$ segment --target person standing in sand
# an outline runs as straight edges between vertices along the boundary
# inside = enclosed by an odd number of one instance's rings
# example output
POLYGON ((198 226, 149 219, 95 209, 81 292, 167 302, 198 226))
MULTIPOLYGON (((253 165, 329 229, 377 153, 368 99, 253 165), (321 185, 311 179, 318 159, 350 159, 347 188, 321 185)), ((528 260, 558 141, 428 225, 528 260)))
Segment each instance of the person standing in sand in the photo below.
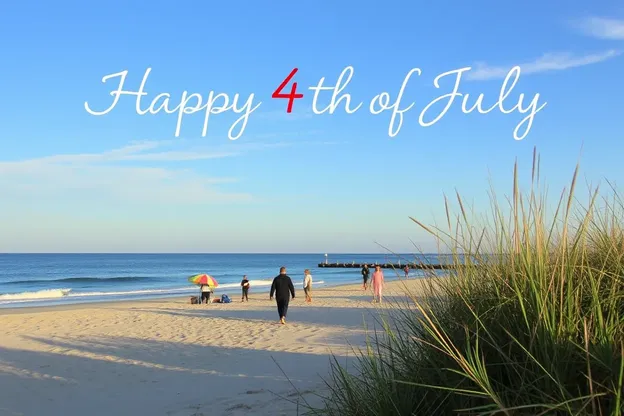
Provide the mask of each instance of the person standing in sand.
POLYGON ((310 273, 309 269, 304 270, 304 280, 303 285, 305 296, 305 301, 310 304, 312 300, 311 296, 312 286, 312 276, 310 273))
POLYGON ((248 294, 250 286, 250 283, 245 274, 241 282, 242 292, 242 298, 241 302, 247 301, 248 303, 248 294))
POLYGON ((367 264, 365 264, 362 269, 361 272, 363 279, 363 288, 365 291, 368 287, 368 283, 369 275, 370 272, 367 264))
POLYGON ((372 278, 372 285, 374 294, 373 297, 373 303, 377 302, 380 303, 382 302, 382 291, 384 283, 384 276, 380 266, 376 264, 375 269, 372 278))
POLYGON ((280 274, 274 278, 270 292, 270 300, 272 300, 275 294, 278 312, 280 319, 280 323, 284 326, 290 299, 292 294, 292 299, 295 299, 295 290, 291 278, 286 273, 286 267, 280 267, 280 274))
POLYGON ((207 285, 202 285, 201 284, 200 289, 201 294, 200 303, 206 303, 206 304, 210 303, 210 296, 212 292, 212 290, 211 286, 207 285))

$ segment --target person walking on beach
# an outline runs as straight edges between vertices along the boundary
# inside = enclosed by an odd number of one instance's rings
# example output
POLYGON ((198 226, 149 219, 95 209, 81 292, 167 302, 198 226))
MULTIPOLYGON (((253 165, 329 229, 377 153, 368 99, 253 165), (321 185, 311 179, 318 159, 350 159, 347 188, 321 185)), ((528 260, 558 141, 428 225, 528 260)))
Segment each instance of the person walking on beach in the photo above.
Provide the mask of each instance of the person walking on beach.
POLYGON ((374 294, 373 297, 373 303, 377 302, 380 303, 382 302, 382 291, 384 283, 384 276, 380 266, 376 264, 375 269, 372 278, 372 285, 374 294))
POLYGON ((407 265, 406 264, 404 268, 405 278, 407 279, 409 276, 409 266, 407 265))
POLYGON ((367 283, 369 278, 369 274, 370 272, 367 264, 365 264, 362 268, 361 272, 363 279, 363 288, 365 291, 368 287, 368 285, 367 283))
POLYGON ((275 295, 280 322, 283 326, 286 323, 285 320, 287 313, 291 294, 293 299, 295 299, 295 290, 291 278, 286 273, 286 267, 280 267, 280 274, 274 278, 270 292, 270 299, 272 300, 275 295))
POLYGON ((312 286, 312 276, 310 273, 309 269, 304 270, 304 280, 303 284, 305 296, 305 301, 310 304, 312 300, 311 296, 312 286))
POLYGON ((242 298, 241 302, 247 301, 248 303, 248 294, 250 286, 249 280, 248 280, 246 275, 244 275, 242 281, 241 280, 242 294, 242 298))

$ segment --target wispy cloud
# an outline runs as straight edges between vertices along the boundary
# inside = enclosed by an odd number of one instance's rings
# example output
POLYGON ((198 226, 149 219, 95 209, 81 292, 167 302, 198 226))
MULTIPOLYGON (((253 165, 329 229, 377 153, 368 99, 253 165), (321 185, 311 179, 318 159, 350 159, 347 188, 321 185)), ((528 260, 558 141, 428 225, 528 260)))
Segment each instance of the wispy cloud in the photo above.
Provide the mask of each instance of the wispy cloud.
POLYGON ((481 80, 504 79, 514 66, 520 66, 522 74, 526 75, 547 72, 559 71, 599 63, 614 58, 622 53, 616 50, 609 50, 604 52, 582 55, 576 55, 569 53, 547 53, 532 61, 521 63, 515 63, 506 65, 492 66, 482 62, 476 63, 466 75, 466 79, 473 80, 481 80))
POLYGON ((251 194, 226 192, 217 187, 221 184, 238 182, 238 178, 226 177, 209 177, 185 167, 172 169, 171 163, 161 166, 165 162, 179 162, 236 156, 235 152, 184 149, 166 150, 160 148, 172 145, 168 142, 151 142, 132 143, 127 146, 98 153, 65 154, 15 161, 0 161, 0 193, 17 198, 40 199, 66 197, 85 198, 97 195, 99 199, 130 201, 152 203, 167 203, 184 201, 184 203, 201 203, 243 201, 251 200, 251 194), (147 167, 127 162, 148 162, 152 162, 152 166, 147 167))
POLYGON ((602 39, 617 40, 624 40, 624 20, 620 19, 597 17, 588 17, 588 18, 573 22, 572 24, 578 28, 579 30, 587 35, 602 39))
POLYGON ((95 153, 62 154, 14 161, 0 161, 0 192, 6 200, 25 201, 57 201, 67 198, 83 201, 94 199, 121 204, 128 202, 167 204, 202 204, 252 201, 252 194, 244 192, 232 192, 232 184, 237 185, 240 181, 238 177, 224 176, 209 176, 197 170, 193 161, 228 158, 269 149, 305 145, 332 145, 338 142, 319 140, 295 140, 267 142, 251 142, 247 143, 229 142, 221 146, 198 146, 196 141, 177 140, 173 141, 151 141, 137 142, 118 148, 95 153), (227 190, 222 189, 226 184, 230 184, 227 190))
POLYGON ((214 159, 235 156, 240 152, 210 151, 200 148, 181 151, 159 151, 145 152, 151 150, 163 145, 159 142, 145 142, 143 143, 133 144, 117 149, 96 153, 65 154, 49 156, 33 159, 19 163, 23 164, 27 162, 28 164, 37 163, 108 163, 130 161, 150 161, 173 162, 214 159))

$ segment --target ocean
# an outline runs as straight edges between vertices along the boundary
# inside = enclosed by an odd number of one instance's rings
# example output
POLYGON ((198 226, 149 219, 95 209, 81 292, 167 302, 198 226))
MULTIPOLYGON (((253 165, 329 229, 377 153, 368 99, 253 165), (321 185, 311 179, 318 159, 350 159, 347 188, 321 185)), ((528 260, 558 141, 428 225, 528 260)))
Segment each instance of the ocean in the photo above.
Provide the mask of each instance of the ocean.
MULTIPOLYGON (((361 282, 360 269, 318 268, 318 263, 324 262, 325 254, 0 254, 0 307, 43 306, 62 304, 124 300, 193 295, 198 293, 198 288, 187 281, 188 276, 201 273, 211 274, 218 282, 219 286, 215 293, 226 293, 233 299, 239 298, 241 277, 246 274, 251 282, 250 294, 261 292, 268 293, 273 277, 277 275, 281 266, 285 266, 297 289, 302 287, 304 269, 311 269, 315 287, 357 283, 361 282)), ((400 262, 412 261, 416 258, 424 262, 437 263, 437 255, 357 254, 328 254, 328 261, 344 263, 373 262, 400 262)), ((384 272, 386 279, 397 278, 397 272, 387 268, 384 272)), ((420 270, 410 270, 410 276, 417 277, 424 275, 420 270)))

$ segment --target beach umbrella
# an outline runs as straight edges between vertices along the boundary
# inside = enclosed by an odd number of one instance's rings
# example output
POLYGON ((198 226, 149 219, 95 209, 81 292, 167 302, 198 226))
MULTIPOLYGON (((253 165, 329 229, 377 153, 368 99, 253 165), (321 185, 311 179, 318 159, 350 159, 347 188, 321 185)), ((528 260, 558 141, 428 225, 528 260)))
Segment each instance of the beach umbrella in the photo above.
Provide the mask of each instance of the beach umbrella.
POLYGON ((194 284, 199 285, 207 285, 213 287, 218 287, 218 282, 211 276, 207 274, 198 274, 188 278, 188 281, 194 284))

